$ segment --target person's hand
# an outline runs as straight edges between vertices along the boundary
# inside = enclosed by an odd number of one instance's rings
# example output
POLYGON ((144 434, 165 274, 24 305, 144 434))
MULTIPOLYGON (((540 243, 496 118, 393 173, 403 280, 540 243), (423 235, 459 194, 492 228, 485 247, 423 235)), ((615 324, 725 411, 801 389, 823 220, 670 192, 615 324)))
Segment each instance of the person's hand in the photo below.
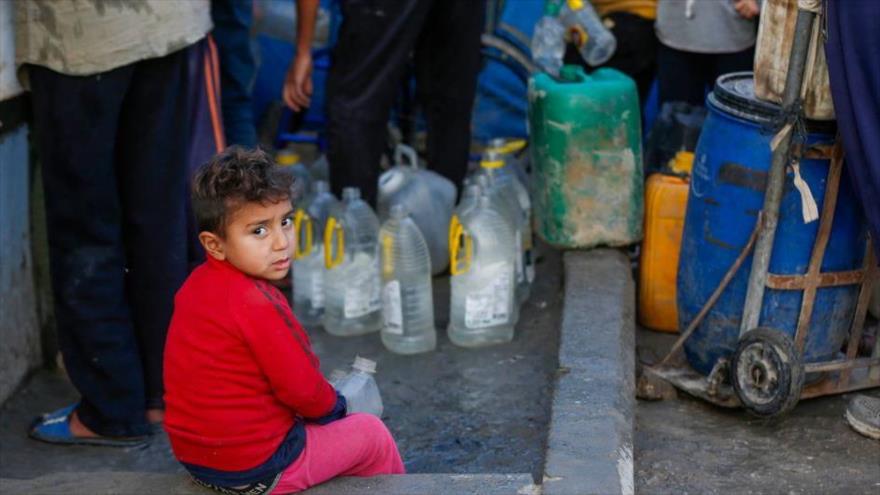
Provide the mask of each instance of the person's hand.
POLYGON ((744 18, 749 20, 754 18, 760 13, 760 8, 756 0, 734 0, 734 8, 739 15, 744 18))
POLYGON ((286 105, 295 111, 302 111, 310 105, 310 101, 313 89, 312 82, 312 58, 309 50, 299 50, 294 60, 289 67, 286 76, 282 93, 283 99, 286 105))

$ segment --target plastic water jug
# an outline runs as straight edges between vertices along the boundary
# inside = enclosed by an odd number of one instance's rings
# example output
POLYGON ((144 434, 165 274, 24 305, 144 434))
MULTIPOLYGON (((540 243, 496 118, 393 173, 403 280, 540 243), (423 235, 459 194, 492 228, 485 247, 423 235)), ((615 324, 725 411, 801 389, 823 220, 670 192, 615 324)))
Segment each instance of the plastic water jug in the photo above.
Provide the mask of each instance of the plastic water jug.
POLYGON ((544 74, 536 74, 530 79, 528 91, 533 203, 534 225, 537 234, 545 241, 561 248, 587 248, 599 245, 619 246, 641 241, 643 218, 643 173, 641 149, 640 109, 636 87, 632 79, 617 70, 601 68, 588 75, 580 67, 567 65, 561 71, 561 80, 557 81, 544 74))
POLYGON ((398 145, 395 151, 395 165, 379 177, 377 207, 380 220, 385 221, 389 217, 391 206, 398 204, 403 205, 424 236, 430 253, 432 273, 436 274, 445 270, 448 262, 448 251, 447 236, 449 223, 455 203, 457 191, 455 185, 447 179, 431 171, 419 168, 417 155, 411 147, 404 145, 398 145))
POLYGON ((329 189, 328 183, 324 181, 313 182, 311 201, 303 208, 297 208, 293 222, 297 238, 294 255, 293 272, 293 310, 300 322, 309 329, 320 324, 324 313, 325 297, 324 286, 326 269, 324 264, 323 237, 324 228, 331 209, 338 207, 338 202, 329 189))
POLYGON ((454 211, 454 215, 456 215, 460 218, 464 216, 469 211, 478 204, 479 198, 481 194, 481 188, 477 183, 466 179, 466 184, 462 192, 461 198, 454 211))
POLYGON ((326 155, 322 154, 309 166, 309 170, 311 177, 315 180, 320 180, 329 181, 329 164, 326 155))
POLYGON ((639 321, 643 326, 656 330, 678 332, 678 314, 676 304, 676 280, 689 186, 689 175, 693 160, 693 152, 680 151, 672 162, 671 171, 676 174, 656 173, 649 176, 646 185, 645 210, 645 233, 640 261, 638 291, 639 321))
POLYGON ((376 370, 376 365, 374 361, 357 356, 349 373, 336 381, 333 385, 346 399, 347 406, 346 410, 347 414, 358 413, 365 413, 380 417, 384 409, 379 389, 374 377, 376 370))
POLYGON ((380 330, 382 319, 378 262, 378 220, 369 205, 360 198, 360 191, 356 188, 344 188, 342 206, 334 208, 327 220, 324 232, 324 259, 326 271, 325 284, 325 309, 322 326, 331 334, 339 336, 360 335, 380 330))
POLYGON ((453 344, 468 347, 474 347, 512 341, 514 334, 514 328, 519 316, 518 307, 515 301, 515 267, 518 254, 515 247, 515 234, 507 220, 491 206, 490 197, 485 194, 480 197, 478 204, 462 217, 454 216, 450 225, 450 246, 451 296, 448 335, 453 344))
POLYGON ((565 50, 565 28, 559 18, 560 7, 556 2, 546 1, 544 15, 539 19, 534 28, 530 49, 534 60, 541 69, 554 76, 558 76, 559 71, 563 64, 563 58, 565 50))
POLYGON ((505 163, 505 168, 513 171, 521 183, 528 189, 529 182, 529 167, 530 169, 529 155, 526 149, 527 143, 526 139, 516 138, 501 138, 492 138, 487 144, 485 152, 493 151, 499 154, 505 163))
POLYGON ((308 168, 301 162, 298 154, 291 150, 287 149, 283 149, 278 151, 275 158, 277 164, 285 172, 293 176, 294 181, 291 187, 292 198, 300 203, 304 202, 311 189, 312 178, 308 168))
POLYGON ((401 205, 394 205, 391 209, 390 217, 382 226, 379 233, 380 253, 380 268, 382 280, 383 324, 380 338, 387 349, 399 354, 412 354, 430 351, 436 347, 436 330, 434 324, 434 316, 430 261, 427 244, 418 228, 401 205))
POLYGON ((500 154, 490 150, 484 156, 480 164, 480 174, 488 178, 488 190, 493 204, 511 220, 513 228, 517 237, 515 241, 517 250, 520 254, 516 267, 517 301, 522 302, 528 299, 535 272, 532 250, 531 201, 528 190, 519 181, 511 169, 507 167, 500 154))
POLYGON ((593 8, 589 0, 567 0, 561 14, 563 24, 568 31, 570 40, 577 46, 579 52, 583 58, 590 66, 597 67, 605 63, 613 56, 617 46, 616 38, 604 24, 593 8))

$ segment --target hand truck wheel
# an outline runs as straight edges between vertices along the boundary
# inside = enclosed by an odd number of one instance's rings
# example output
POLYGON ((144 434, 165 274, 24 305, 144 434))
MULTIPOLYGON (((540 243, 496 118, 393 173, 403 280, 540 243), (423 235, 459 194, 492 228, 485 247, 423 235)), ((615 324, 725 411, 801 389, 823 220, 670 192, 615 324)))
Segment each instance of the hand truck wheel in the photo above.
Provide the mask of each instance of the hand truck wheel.
POLYGON ((785 333, 769 328, 756 328, 745 333, 741 338, 731 361, 730 370, 730 380, 737 396, 746 409, 757 416, 770 417, 783 414, 793 409, 799 400, 805 377, 804 369, 798 352, 791 337, 785 333))

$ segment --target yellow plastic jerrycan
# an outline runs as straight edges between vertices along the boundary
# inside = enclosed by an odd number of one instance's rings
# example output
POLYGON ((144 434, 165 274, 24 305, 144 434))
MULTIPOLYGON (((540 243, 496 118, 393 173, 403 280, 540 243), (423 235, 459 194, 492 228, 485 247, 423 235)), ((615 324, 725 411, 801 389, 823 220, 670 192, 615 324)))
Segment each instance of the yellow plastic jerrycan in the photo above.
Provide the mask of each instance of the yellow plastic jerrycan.
POLYGON ((678 319, 676 301, 676 279, 689 187, 688 177, 693 161, 693 152, 680 151, 670 163, 670 168, 678 175, 654 174, 649 177, 646 184, 644 237, 639 279, 639 320, 642 325, 651 329, 670 332, 678 332, 678 319))

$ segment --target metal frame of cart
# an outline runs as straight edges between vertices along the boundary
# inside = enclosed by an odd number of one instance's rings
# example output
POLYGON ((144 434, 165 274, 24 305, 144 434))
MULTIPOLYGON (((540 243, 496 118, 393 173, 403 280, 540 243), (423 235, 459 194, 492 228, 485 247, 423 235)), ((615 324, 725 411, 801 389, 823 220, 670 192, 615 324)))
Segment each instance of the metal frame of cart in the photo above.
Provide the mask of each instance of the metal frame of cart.
POLYGON ((873 284, 879 273, 870 240, 867 244, 862 269, 842 272, 821 272, 821 266, 832 228, 843 164, 843 152, 839 138, 833 147, 800 148, 793 144, 791 138, 802 96, 802 87, 809 51, 817 49, 819 23, 818 8, 807 6, 812 2, 800 2, 792 51, 782 104, 782 112, 788 119, 772 142, 773 154, 763 208, 748 242, 696 317, 683 332, 670 351, 658 364, 644 368, 642 376, 665 380, 680 389, 720 406, 729 407, 742 406, 758 416, 776 416, 791 410, 801 398, 810 398, 880 386, 880 337, 876 340, 870 357, 857 357, 873 284), (777 275, 768 272, 777 225, 787 162, 792 153, 796 156, 831 159, 818 231, 807 271, 804 275, 777 275), (681 351, 683 345, 715 303, 746 258, 754 250, 753 258, 737 348, 730 358, 720 358, 708 376, 697 373, 686 362, 681 351), (853 316, 844 359, 804 364, 801 358, 809 329, 818 288, 860 284, 861 289, 853 316), (803 295, 795 338, 782 331, 758 326, 765 288, 802 291, 803 295), (821 379, 805 385, 805 376, 819 373, 821 379))

